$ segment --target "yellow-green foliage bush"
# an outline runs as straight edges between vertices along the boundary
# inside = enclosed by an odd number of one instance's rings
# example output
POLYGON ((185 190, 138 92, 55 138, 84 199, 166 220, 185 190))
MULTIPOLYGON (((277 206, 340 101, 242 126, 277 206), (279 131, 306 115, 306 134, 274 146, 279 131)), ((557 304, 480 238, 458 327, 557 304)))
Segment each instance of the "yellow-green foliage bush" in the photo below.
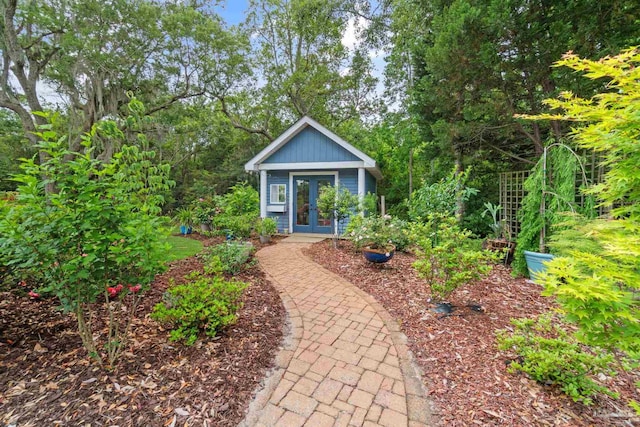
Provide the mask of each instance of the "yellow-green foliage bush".
POLYGON ((557 234, 552 244, 565 249, 563 255, 550 262, 548 272, 541 280, 545 287, 545 294, 555 296, 566 314, 567 319, 578 326, 578 337, 585 343, 623 351, 636 360, 640 355, 640 201, 640 108, 640 49, 629 49, 616 56, 593 62, 568 53, 557 65, 581 71, 590 79, 608 79, 610 91, 598 94, 590 99, 579 98, 568 92, 563 92, 559 99, 546 101, 551 108, 562 110, 561 114, 537 116, 538 119, 559 119, 585 123, 573 130, 572 135, 579 147, 597 152, 603 159, 605 173, 603 182, 585 191, 597 197, 602 205, 611 208, 611 215, 607 218, 575 221, 573 227, 557 234))

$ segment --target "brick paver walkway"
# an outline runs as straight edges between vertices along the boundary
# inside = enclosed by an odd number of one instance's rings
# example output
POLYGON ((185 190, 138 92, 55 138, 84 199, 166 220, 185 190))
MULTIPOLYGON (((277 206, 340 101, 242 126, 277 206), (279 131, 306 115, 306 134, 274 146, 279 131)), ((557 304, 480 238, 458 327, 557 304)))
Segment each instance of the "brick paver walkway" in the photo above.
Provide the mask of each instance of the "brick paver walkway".
POLYGON ((398 325, 375 299, 348 282, 318 265, 302 254, 301 250, 308 245, 281 243, 261 249, 257 254, 260 264, 280 292, 289 316, 289 336, 284 347, 276 357, 276 367, 250 406, 248 415, 242 424, 246 426, 373 426, 378 425, 394 427, 430 425, 430 410, 418 371, 415 367, 398 325))

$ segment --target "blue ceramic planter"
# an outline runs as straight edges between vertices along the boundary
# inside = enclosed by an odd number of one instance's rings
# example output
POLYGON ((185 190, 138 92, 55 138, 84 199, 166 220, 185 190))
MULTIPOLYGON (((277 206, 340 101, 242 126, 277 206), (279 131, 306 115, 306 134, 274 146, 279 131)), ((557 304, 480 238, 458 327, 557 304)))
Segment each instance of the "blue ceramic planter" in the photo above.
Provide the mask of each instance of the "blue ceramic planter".
POLYGON ((385 263, 391 259, 394 255, 395 251, 395 246, 391 245, 386 251, 381 249, 371 249, 367 247, 363 248, 362 251, 365 258, 369 261, 375 263, 385 263))
POLYGON ((551 254, 534 252, 528 251, 524 251, 524 254, 529 273, 530 278, 535 281, 538 274, 546 271, 547 266, 543 263, 551 260, 555 257, 551 254))
POLYGON ((181 225, 180 228, 180 233, 184 235, 191 234, 192 232, 192 227, 187 226, 183 225, 181 225))

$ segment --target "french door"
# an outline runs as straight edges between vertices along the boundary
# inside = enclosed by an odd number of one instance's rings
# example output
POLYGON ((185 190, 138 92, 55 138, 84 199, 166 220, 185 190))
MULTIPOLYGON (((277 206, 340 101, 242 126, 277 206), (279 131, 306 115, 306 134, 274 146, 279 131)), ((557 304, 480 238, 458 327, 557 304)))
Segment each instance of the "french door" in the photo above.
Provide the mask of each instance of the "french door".
POLYGON ((321 189, 326 186, 335 185, 335 177, 332 175, 315 175, 307 176, 303 175, 293 177, 293 185, 295 190, 294 199, 294 221, 293 232, 319 233, 328 234, 333 230, 331 217, 329 213, 323 212, 317 208, 317 199, 321 189))

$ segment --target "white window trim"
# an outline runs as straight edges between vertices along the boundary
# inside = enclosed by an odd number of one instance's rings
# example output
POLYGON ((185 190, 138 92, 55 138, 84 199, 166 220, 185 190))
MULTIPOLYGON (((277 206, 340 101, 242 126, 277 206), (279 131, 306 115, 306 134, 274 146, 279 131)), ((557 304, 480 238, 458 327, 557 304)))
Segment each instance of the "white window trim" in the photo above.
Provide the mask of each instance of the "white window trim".
MULTIPOLYGON (((286 204, 286 195, 287 193, 286 184, 280 183, 276 184, 270 184, 269 191, 269 204, 274 205, 282 205, 286 204), (285 200, 280 201, 278 200, 274 201, 273 199, 274 191, 274 187, 284 187, 284 193, 283 191, 284 199, 285 200)), ((280 194, 280 193, 279 189, 277 189, 275 194, 277 198, 280 194)))

